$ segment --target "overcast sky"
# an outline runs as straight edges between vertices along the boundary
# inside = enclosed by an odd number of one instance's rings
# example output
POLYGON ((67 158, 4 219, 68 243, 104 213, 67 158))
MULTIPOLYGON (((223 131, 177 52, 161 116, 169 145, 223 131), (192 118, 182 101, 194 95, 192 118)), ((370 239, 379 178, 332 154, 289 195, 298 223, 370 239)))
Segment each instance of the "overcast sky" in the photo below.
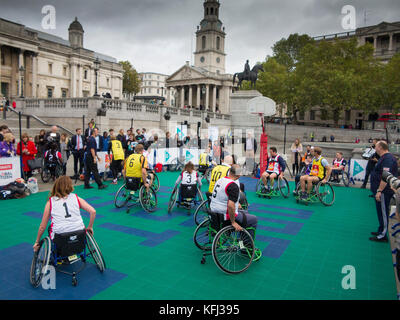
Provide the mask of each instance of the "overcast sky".
MULTIPOLYGON (((203 16, 203 0, 21 0, 0 0, 0 17, 23 24, 29 27, 54 34, 68 39, 68 27, 77 15, 85 31, 84 40, 84 47, 115 57, 119 60, 129 60, 139 72, 156 72, 172 74, 188 60, 192 60, 192 52, 195 48, 195 31, 203 16), (53 5, 56 9, 56 30, 41 30, 42 12, 43 5, 53 5)), ((354 5, 357 13, 357 27, 365 26, 364 15, 366 10, 366 25, 371 25, 386 21, 391 22, 400 21, 400 0, 358 0, 354 1, 328 0, 221 0, 220 18, 224 25, 227 34, 226 41, 226 72, 231 73, 242 71, 246 59, 250 59, 251 66, 258 61, 263 61, 267 55, 272 53, 271 48, 276 41, 287 37, 292 33, 306 33, 313 36, 347 31, 341 28, 341 10, 344 5, 354 5)))

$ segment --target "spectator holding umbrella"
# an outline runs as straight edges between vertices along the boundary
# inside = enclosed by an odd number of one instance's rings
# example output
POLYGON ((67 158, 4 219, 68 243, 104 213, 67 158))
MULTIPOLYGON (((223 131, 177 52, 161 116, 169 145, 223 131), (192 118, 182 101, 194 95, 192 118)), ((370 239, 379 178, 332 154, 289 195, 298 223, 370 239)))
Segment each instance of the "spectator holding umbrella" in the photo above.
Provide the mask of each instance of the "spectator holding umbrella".
POLYGON ((27 133, 23 133, 22 136, 22 140, 18 145, 17 150, 17 154, 22 156, 23 170, 27 178, 32 177, 31 170, 28 164, 28 160, 32 160, 34 159, 36 154, 37 154, 37 150, 35 145, 31 140, 30 142, 29 137, 27 133))

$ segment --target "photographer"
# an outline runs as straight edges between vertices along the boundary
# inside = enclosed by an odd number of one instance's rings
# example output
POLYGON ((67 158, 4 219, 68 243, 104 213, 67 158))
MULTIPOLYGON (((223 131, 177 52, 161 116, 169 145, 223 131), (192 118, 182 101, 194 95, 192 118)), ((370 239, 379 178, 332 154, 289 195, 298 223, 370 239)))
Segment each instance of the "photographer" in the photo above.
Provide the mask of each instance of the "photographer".
POLYGON ((370 175, 373 170, 379 159, 379 155, 377 154, 375 150, 375 146, 377 142, 377 139, 373 139, 372 142, 372 146, 364 151, 364 154, 361 156, 365 159, 368 160, 368 165, 367 163, 365 178, 363 183, 361 187, 363 189, 365 189, 370 175))
POLYGON ((390 209, 390 201, 394 193, 390 186, 382 179, 384 171, 389 172, 395 176, 398 174, 398 167, 396 158, 389 152, 389 148, 387 143, 383 141, 376 142, 375 151, 380 157, 371 175, 371 190, 375 196, 376 208, 378 217, 379 227, 377 232, 370 232, 374 236, 369 238, 371 241, 384 242, 388 241, 386 234, 388 229, 388 217, 390 209))

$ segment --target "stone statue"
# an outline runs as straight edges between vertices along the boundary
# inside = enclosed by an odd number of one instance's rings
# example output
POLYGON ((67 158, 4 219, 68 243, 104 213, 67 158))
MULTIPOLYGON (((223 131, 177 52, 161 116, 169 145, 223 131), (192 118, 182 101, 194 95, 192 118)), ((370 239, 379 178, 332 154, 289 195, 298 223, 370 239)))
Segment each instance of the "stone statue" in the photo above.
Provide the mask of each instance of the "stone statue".
POLYGON ((260 64, 256 64, 250 72, 249 60, 247 60, 244 68, 244 72, 240 73, 235 73, 233 77, 233 84, 235 87, 235 82, 236 76, 238 79, 238 86, 241 90, 243 80, 246 80, 251 82, 251 88, 255 89, 256 87, 256 82, 258 78, 258 74, 260 71, 264 72, 262 65, 260 64))

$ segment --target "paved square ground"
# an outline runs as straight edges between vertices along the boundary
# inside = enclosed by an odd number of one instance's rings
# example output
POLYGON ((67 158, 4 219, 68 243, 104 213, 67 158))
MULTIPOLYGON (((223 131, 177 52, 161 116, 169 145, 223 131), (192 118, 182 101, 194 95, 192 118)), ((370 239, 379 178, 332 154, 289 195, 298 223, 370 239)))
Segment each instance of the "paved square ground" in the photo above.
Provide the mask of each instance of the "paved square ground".
MULTIPOLYGON (((114 195, 122 182, 117 186, 110 185, 106 190, 84 190, 81 185, 74 190, 79 196, 86 199, 96 208, 95 237, 101 248, 108 268, 102 275, 90 264, 78 278, 78 287, 72 287, 68 276, 57 273, 57 290, 32 289, 29 283, 29 269, 32 256, 32 248, 48 193, 38 193, 24 199, 1 201, 0 248, 0 299, 253 299, 396 299, 396 290, 389 244, 375 243, 367 240, 371 231, 376 231, 377 223, 374 201, 368 197, 368 191, 354 188, 335 187, 336 201, 332 207, 325 207, 320 203, 307 206, 296 203, 292 195, 288 198, 258 199, 254 192, 256 179, 242 178, 250 204, 250 212, 260 217, 255 244, 263 251, 263 258, 254 264, 244 273, 233 276, 222 273, 209 256, 205 265, 199 264, 203 253, 195 247, 192 238, 195 227, 192 216, 180 209, 175 209, 171 216, 167 212, 167 204, 177 173, 163 173, 159 175, 162 186, 158 194, 158 210, 152 214, 145 213, 140 207, 131 209, 128 215, 125 210, 115 209, 113 203, 114 195), (342 266, 353 265, 356 271, 356 290, 342 290, 342 266)), ((88 223, 88 217, 84 213, 84 221, 88 223)))

